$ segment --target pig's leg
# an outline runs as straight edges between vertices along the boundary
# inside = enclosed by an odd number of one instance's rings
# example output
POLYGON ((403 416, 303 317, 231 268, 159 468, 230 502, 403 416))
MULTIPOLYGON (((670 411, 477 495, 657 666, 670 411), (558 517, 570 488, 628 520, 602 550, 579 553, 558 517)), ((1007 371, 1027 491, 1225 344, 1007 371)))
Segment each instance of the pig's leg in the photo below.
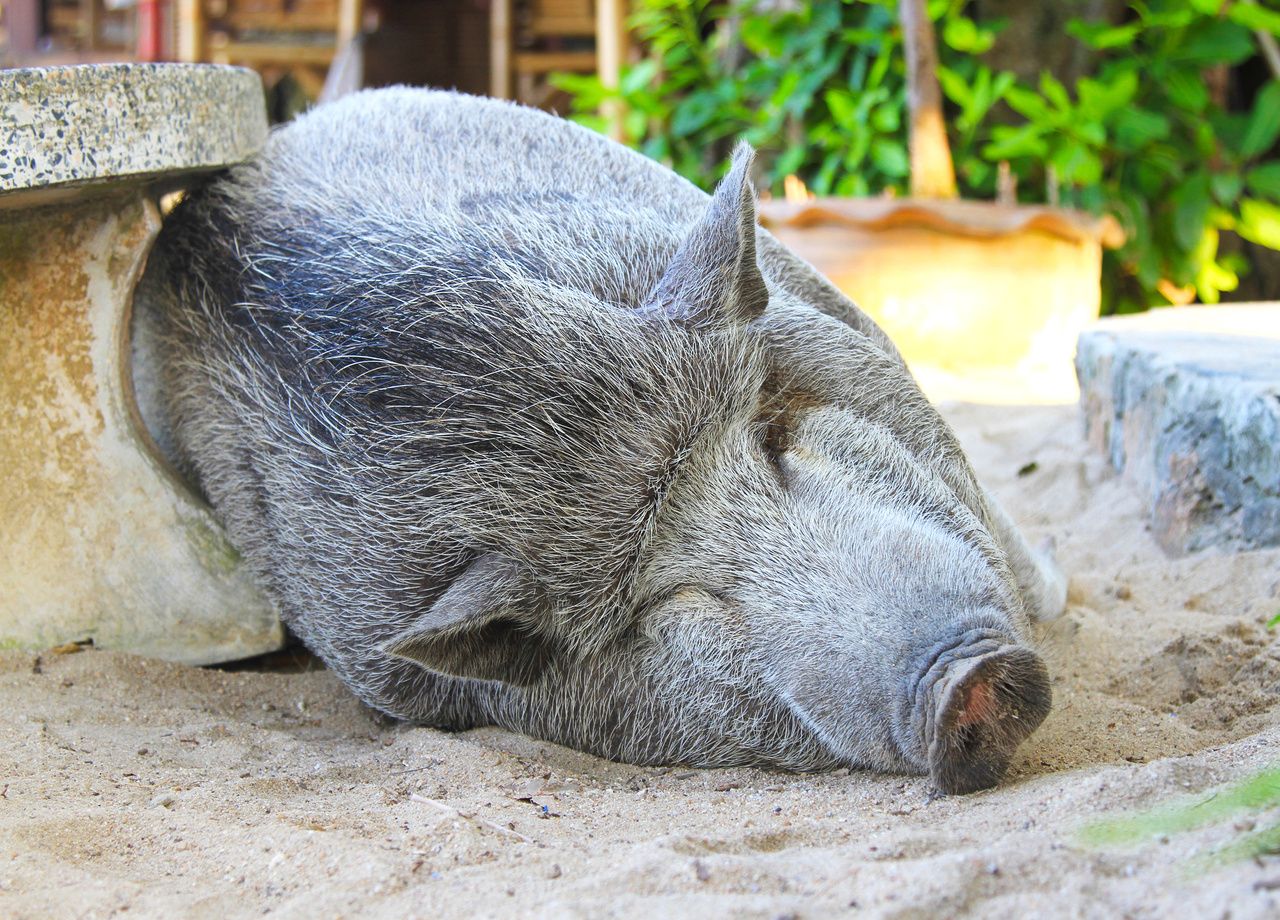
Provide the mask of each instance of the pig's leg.
POLYGON ((1031 547, 1001 506, 988 494, 986 498, 988 524, 992 535, 1005 551, 1011 567, 1025 598, 1028 611, 1032 618, 1041 621, 1053 619, 1065 611, 1068 579, 1054 557, 1052 540, 1036 548, 1031 547))

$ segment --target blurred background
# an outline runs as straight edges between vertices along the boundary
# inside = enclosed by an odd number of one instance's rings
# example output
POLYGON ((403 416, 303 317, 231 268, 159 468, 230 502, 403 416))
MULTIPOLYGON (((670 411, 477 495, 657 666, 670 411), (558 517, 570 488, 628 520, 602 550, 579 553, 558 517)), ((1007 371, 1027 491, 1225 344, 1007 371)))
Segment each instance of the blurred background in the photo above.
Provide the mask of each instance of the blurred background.
MULTIPOLYGON (((760 151, 755 178, 763 196, 792 206, 764 214, 777 233, 800 232, 804 202, 828 203, 827 216, 863 234, 915 220, 974 241, 1026 229, 1089 240, 1101 249, 1094 275, 1099 313, 1132 312, 1158 306, 1276 298, 1280 293, 1280 7, 1243 0, 842 0, 379 0, 0 0, 0 66, 22 66, 122 60, 219 62, 250 66, 263 74, 272 118, 283 121, 317 101, 364 85, 422 84, 511 98, 577 119, 658 159, 705 188, 714 184, 736 139, 746 136, 760 151)), ((808 257, 834 277, 841 269, 822 262, 834 250, 871 244, 817 241, 808 257)), ((1054 255, 1029 256, 1034 271, 1054 255)))

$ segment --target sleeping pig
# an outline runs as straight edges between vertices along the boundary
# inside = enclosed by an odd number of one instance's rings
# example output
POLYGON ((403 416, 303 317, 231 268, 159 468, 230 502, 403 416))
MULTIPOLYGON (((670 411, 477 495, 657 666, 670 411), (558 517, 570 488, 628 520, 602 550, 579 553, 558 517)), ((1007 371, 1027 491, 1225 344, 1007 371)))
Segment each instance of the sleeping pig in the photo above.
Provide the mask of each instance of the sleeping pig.
POLYGON ((142 415, 170 460, 202 491, 287 625, 369 705, 404 720, 457 729, 490 723, 633 764, 762 765, 802 771, 849 767, 927 773, 943 793, 991 787, 1050 708, 1049 677, 1029 638, 1030 619, 1060 612, 1066 587, 1048 557, 1032 550, 977 482, 952 432, 918 389, 891 342, 856 306, 757 226, 745 145, 712 198, 647 158, 570 123, 509 103, 402 87, 354 94, 274 132, 262 153, 189 196, 166 221, 136 298, 135 365, 142 415))

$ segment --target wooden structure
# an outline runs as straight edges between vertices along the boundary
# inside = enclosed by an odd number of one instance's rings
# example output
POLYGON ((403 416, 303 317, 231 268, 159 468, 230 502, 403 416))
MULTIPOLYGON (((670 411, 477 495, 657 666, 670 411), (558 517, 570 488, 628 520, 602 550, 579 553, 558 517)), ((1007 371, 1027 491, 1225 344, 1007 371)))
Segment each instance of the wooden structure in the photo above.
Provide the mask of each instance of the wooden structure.
MULTIPOLYGON (((553 72, 598 73, 606 86, 617 87, 627 50, 626 0, 527 0, 523 4, 512 0, 492 0, 490 8, 490 47, 491 95, 543 107, 551 97, 546 77, 553 72)), ((620 112, 610 113, 618 134, 620 112)))
POLYGON ((134 9, 112 9, 102 0, 52 0, 42 6, 40 0, 5 0, 0 5, 4 10, 3 54, 0 66, 40 62, 49 65, 68 63, 115 60, 132 54, 135 32, 134 9))
POLYGON ((924 0, 900 0, 899 9, 907 68, 911 195, 918 198, 954 198, 958 195, 952 157, 947 136, 942 104, 942 96, 937 76, 937 51, 935 34, 924 0))
POLYGON ((363 0, 176 0, 177 20, 177 59, 186 62, 205 62, 250 66, 269 77, 289 71, 312 97, 319 97, 330 69, 346 70, 345 82, 359 85, 358 44, 364 8, 363 0))
MULTIPOLYGON (((626 0, 257 0, 138 0, 128 9, 108 10, 109 0, 51 0, 56 35, 51 34, 40 0, 0 0, 5 5, 5 47, 0 66, 70 63, 132 59, 244 65, 256 69, 271 88, 286 74, 296 81, 294 89, 272 94, 274 118, 286 117, 293 100, 329 98, 360 87, 396 84, 450 86, 464 92, 514 99, 530 105, 563 110, 564 101, 547 79, 555 72, 598 73, 606 86, 617 86, 628 51, 626 0)), ((614 136, 620 135, 621 111, 613 108, 602 113, 611 117, 614 136)))

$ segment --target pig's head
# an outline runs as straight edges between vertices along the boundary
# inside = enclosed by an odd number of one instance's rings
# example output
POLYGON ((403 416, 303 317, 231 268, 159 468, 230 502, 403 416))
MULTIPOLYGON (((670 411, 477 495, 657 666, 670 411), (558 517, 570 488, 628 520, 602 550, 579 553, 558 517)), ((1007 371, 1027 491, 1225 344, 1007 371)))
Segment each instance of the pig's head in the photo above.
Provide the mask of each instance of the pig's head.
MULTIPOLYGON (((564 470, 575 452, 545 462, 559 471, 561 494, 588 492, 609 509, 624 508, 613 531, 568 499, 561 528, 586 519, 592 532, 566 550, 531 524, 461 562, 447 590, 385 649, 458 681, 487 719, 623 761, 705 764, 763 763, 801 770, 844 766, 927 772, 944 793, 972 791, 998 783, 1016 747, 1044 719, 1051 702, 1046 668, 1028 645, 1026 610, 1003 553, 984 523, 984 502, 954 437, 898 363, 857 331, 767 287, 757 262, 754 201, 747 175, 750 153, 741 150, 702 220, 693 228, 630 323, 640 332, 660 329, 666 353, 693 348, 702 370, 679 386, 698 391, 700 399, 640 415, 615 406, 602 413, 600 425, 624 428, 629 449, 599 468, 564 470), (584 603, 583 581, 607 591, 584 603), (525 530, 536 534, 529 544, 512 544, 525 530)), ((601 426, 590 449, 608 453, 613 434, 601 426)), ((650 378, 633 388, 662 403, 650 378)))

